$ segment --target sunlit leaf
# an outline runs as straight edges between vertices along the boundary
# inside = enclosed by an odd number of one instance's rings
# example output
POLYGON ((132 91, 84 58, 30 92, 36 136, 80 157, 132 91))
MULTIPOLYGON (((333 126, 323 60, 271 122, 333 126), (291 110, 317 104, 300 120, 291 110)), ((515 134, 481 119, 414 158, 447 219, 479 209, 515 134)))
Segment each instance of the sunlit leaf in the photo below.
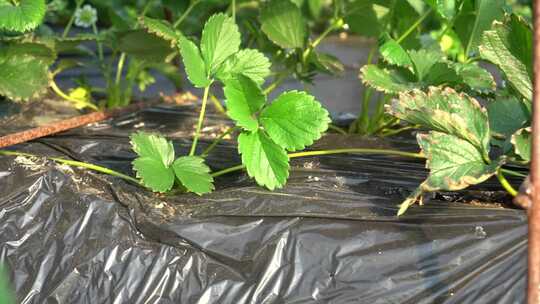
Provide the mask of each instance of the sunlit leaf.
POLYGON ((238 148, 242 158, 242 163, 245 164, 249 176, 254 178, 259 185, 264 186, 271 190, 282 187, 286 183, 289 173, 289 166, 287 153, 284 149, 275 143, 265 134, 260 130, 256 132, 244 132, 239 135, 238 142, 238 148))
POLYGON ((327 129, 330 122, 329 114, 314 97, 303 92, 294 91, 290 91, 282 94, 278 97, 266 108, 261 113, 260 120, 265 129, 272 140, 282 147, 290 151, 301 150, 310 145, 316 140, 320 138, 327 129))

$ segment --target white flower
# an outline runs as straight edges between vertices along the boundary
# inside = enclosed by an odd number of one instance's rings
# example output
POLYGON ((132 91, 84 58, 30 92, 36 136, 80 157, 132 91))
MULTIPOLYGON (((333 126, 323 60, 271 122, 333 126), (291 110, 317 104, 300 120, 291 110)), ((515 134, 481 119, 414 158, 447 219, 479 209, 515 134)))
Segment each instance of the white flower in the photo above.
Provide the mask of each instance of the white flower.
POLYGON ((83 7, 76 10, 75 15, 75 25, 86 28, 90 27, 96 23, 97 21, 97 12, 95 8, 94 8, 90 5, 84 5, 83 7))

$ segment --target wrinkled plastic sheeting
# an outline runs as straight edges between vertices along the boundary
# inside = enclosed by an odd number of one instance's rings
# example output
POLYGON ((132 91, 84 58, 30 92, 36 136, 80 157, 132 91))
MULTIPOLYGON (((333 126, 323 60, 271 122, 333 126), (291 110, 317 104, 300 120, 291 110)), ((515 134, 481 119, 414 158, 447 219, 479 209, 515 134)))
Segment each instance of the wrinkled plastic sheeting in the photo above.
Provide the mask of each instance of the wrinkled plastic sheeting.
MULTIPOLYGON (((432 200, 423 207, 414 207, 403 217, 395 218, 396 206, 426 175, 422 163, 396 157, 336 155, 294 161, 289 185, 273 193, 256 186, 241 172, 217 180, 218 191, 203 197, 192 195, 157 196, 117 178, 63 166, 44 160, 0 157, 0 261, 10 268, 10 278, 19 303, 388 303, 523 303, 525 298, 526 256, 526 216, 523 211, 482 207, 432 200)), ((96 125, 17 147, 28 152, 86 160, 128 172, 133 155, 129 148, 128 134, 145 120, 147 129, 160 130, 169 135, 182 123, 186 133, 193 119, 186 111, 156 108, 104 124, 96 125)), ((238 161, 237 151, 229 144, 221 144, 208 163, 224 168, 238 161)), ((181 134, 174 141, 178 154, 189 149, 189 139, 181 134)), ((209 125, 223 123, 218 119, 210 119, 209 125)), ((402 143, 403 147, 413 149, 413 144, 402 143)))

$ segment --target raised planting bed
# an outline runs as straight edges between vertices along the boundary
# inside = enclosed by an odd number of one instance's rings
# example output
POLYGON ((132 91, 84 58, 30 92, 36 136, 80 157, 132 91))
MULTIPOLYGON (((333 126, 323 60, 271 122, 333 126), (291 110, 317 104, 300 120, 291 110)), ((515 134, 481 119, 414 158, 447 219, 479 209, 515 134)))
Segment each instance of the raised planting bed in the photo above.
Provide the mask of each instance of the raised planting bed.
MULTIPOLYGON (((0 155, 0 232, 0 261, 7 264, 20 303, 100 303, 104 302, 135 303, 153 302, 166 303, 352 303, 357 302, 396 303, 519 303, 524 301, 527 224, 525 211, 501 207, 497 184, 489 182, 473 190, 452 195, 439 194, 424 206, 412 208, 402 217, 395 217, 399 203, 427 176, 423 162, 403 157, 347 154, 293 159, 289 183, 285 188, 271 192, 255 185, 245 173, 237 172, 216 179, 216 192, 202 197, 191 194, 157 195, 122 179, 41 159, 0 155)), ((99 124, 18 146, 18 151, 90 162, 131 174, 131 162, 136 156, 131 149, 128 136, 135 130, 158 131, 172 138, 178 154, 188 152, 191 142, 189 134, 176 131, 192 129, 197 117, 190 107, 158 106, 99 124)), ((418 149, 413 140, 401 139, 378 141, 331 135, 322 139, 317 148, 334 147, 345 140, 356 147, 418 149)), ((208 162, 215 171, 236 164, 239 158, 235 145, 226 140, 210 154, 208 162)), ((226 121, 210 113, 206 127, 219 129, 226 121)), ((201 144, 204 148, 211 142, 203 139, 201 144)))

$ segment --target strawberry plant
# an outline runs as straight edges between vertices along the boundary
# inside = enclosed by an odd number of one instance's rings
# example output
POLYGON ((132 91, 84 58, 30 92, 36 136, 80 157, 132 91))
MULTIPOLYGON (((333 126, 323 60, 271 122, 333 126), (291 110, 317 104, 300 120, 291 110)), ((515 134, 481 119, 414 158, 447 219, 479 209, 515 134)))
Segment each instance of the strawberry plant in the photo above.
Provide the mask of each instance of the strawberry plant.
MULTIPOLYGON (((110 108, 127 105, 131 100, 133 87, 137 84, 142 91, 155 80, 147 71, 155 70, 168 77, 178 88, 180 81, 171 54, 175 54, 174 49, 169 41, 151 34, 140 28, 136 18, 125 20, 118 16, 111 18, 113 24, 108 29, 100 31, 97 26, 98 14, 96 9, 80 0, 75 1, 75 6, 61 36, 42 29, 47 10, 57 10, 60 3, 52 3, 46 5, 45 0, 22 0, 0 2, 0 67, 3 72, 0 76, 0 94, 14 101, 26 101, 40 97, 50 88, 60 97, 73 103, 76 108, 91 108, 106 107, 110 108), (70 59, 58 59, 60 55, 71 52, 83 53, 90 56, 102 72, 106 81, 106 89, 82 85, 65 92, 55 83, 55 77, 68 69, 80 66, 80 62, 70 59), (91 33, 86 33, 69 36, 73 25, 91 29, 91 33), (107 100, 96 105, 93 92, 107 92, 107 100), (84 42, 96 42, 97 52, 79 46, 84 42), (113 54, 110 59, 105 58, 104 51, 109 48, 113 54)), ((146 7, 141 9, 141 16, 146 12, 146 7)))
MULTIPOLYGON (((430 171, 428 178, 402 204, 399 214, 403 214, 409 206, 422 199, 422 193, 444 190, 449 191, 460 190, 480 183, 495 175, 508 192, 513 195, 517 193, 505 179, 504 174, 518 174, 503 167, 507 164, 527 164, 530 160, 530 136, 532 85, 532 28, 524 19, 512 14, 488 24, 482 19, 484 31, 476 30, 468 33, 464 50, 468 59, 463 62, 453 62, 437 51, 419 50, 405 50, 400 44, 390 40, 382 45, 380 52, 384 62, 379 65, 367 65, 362 70, 362 77, 365 83, 375 89, 396 96, 387 107, 386 113, 428 131, 418 133, 417 139, 430 171), (492 76, 475 62, 480 59, 496 64, 504 76, 506 86, 497 89, 492 76)), ((483 7, 481 1, 476 7, 478 14, 493 17, 496 10, 492 7, 483 7)))
MULTIPOLYGON (((177 41, 188 77, 194 86, 204 89, 202 104, 194 138, 189 154, 174 160, 174 150, 171 143, 161 136, 155 134, 137 133, 131 136, 132 147, 139 157, 133 162, 135 171, 143 184, 154 191, 163 192, 169 191, 174 185, 175 180, 184 189, 199 194, 207 193, 213 190, 213 179, 202 157, 210 152, 208 150, 197 157, 197 146, 203 124, 210 88, 216 82, 222 82, 226 101, 227 114, 235 123, 235 128, 241 130, 238 139, 238 150, 242 157, 242 162, 248 173, 257 183, 270 189, 280 188, 285 184, 289 174, 289 157, 286 153, 304 149, 318 139, 327 128, 330 121, 328 113, 314 98, 305 92, 291 91, 283 93, 270 103, 260 86, 270 72, 270 63, 262 53, 253 49, 240 49, 241 37, 239 30, 233 19, 225 14, 215 14, 205 24, 199 45, 181 35, 177 41)), ((153 30, 162 35, 170 32, 164 27, 153 26, 153 30)))

